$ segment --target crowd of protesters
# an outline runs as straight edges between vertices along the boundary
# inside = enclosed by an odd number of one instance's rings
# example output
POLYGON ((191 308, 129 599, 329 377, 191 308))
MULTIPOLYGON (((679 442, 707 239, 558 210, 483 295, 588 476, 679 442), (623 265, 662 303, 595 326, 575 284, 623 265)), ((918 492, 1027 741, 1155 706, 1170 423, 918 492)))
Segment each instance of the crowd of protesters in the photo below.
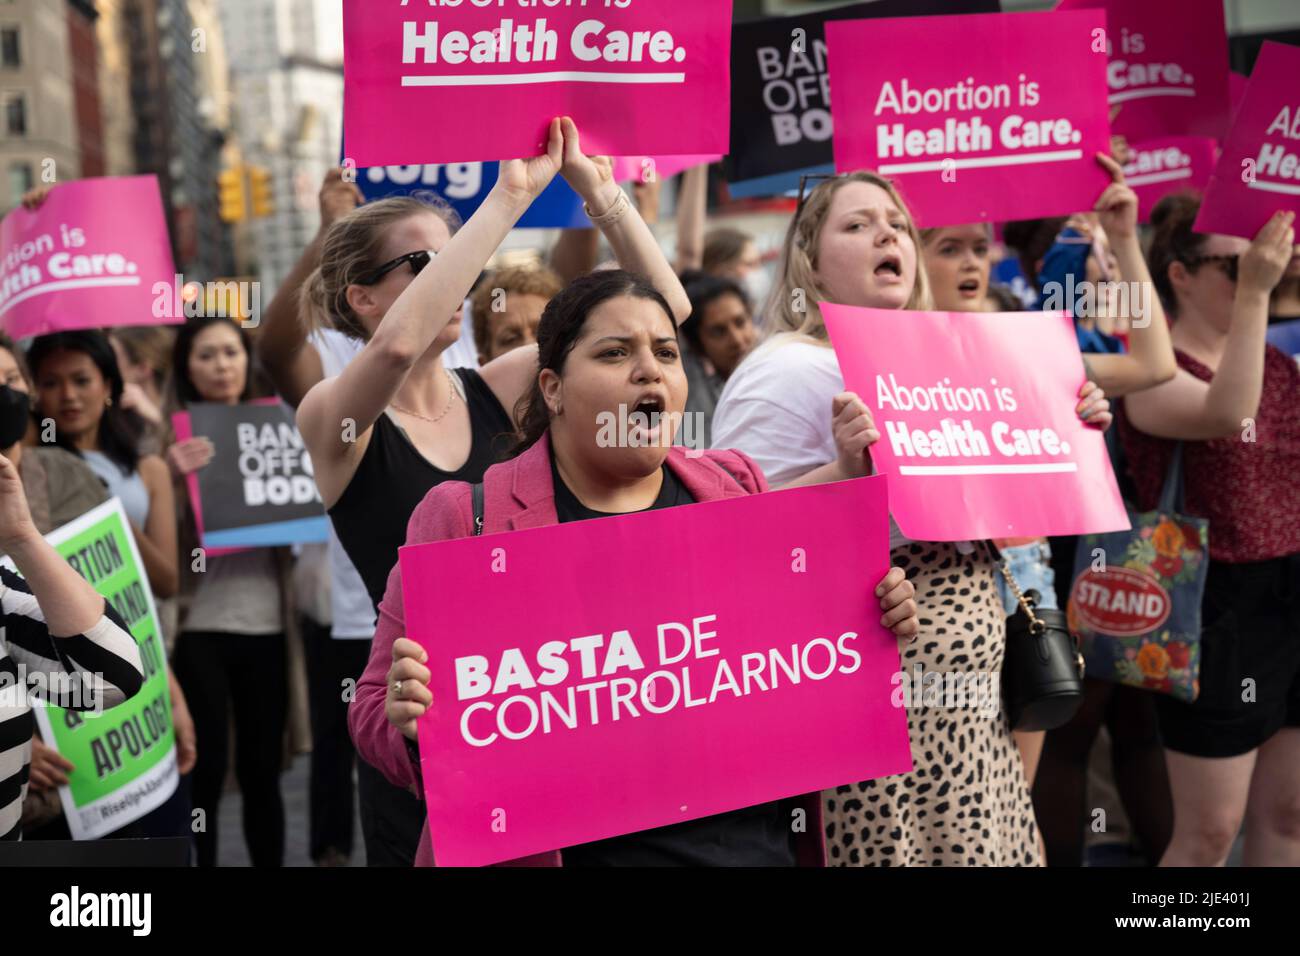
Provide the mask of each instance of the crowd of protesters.
MULTIPOLYGON (((198 318, 183 325, 56 333, 20 345, 0 338, 0 543, 27 580, 3 572, 4 662, 103 673, 112 698, 139 687, 139 662, 114 613, 39 538, 113 496, 122 502, 165 625, 181 787, 167 804, 113 836, 192 835, 197 863, 219 865, 218 810, 232 774, 242 799, 243 836, 254 865, 282 865, 288 827, 306 827, 314 862, 339 866, 357 858, 356 816, 370 865, 431 865, 414 728, 432 701, 427 652, 405 636, 399 546, 473 534, 472 485, 484 484, 486 533, 513 528, 525 488, 536 527, 867 476, 878 432, 864 402, 846 389, 818 303, 963 313, 1019 311, 1055 283, 1142 282, 1158 293, 1147 316, 1108 310, 1075 318, 1089 380, 1078 390, 1078 416, 1106 434, 1131 509, 1154 509, 1175 448, 1185 461, 1187 512, 1210 519, 1200 692, 1194 703, 1090 678, 1075 719, 1050 733, 1014 731, 1006 717, 912 702, 906 707, 914 771, 806 795, 820 827, 792 831, 787 800, 553 852, 527 862, 557 865, 1080 865, 1085 859, 1089 754, 1104 727, 1136 856, 1149 865, 1223 865, 1243 830, 1245 864, 1300 864, 1300 365, 1268 340, 1269 327, 1300 316, 1300 257, 1292 214, 1277 214, 1252 241, 1193 232, 1198 196, 1167 196, 1144 229, 1116 156, 1097 156, 1112 180, 1091 208, 1054 220, 925 228, 890 181, 866 170, 820 180, 802 190, 775 262, 764 262, 759 237, 707 224, 707 169, 689 169, 679 182, 675 263, 656 237, 658 191, 621 189, 607 159, 586 156, 574 123, 556 118, 544 154, 503 164, 495 187, 466 223, 433 197, 365 201, 338 170, 321 187, 322 227, 253 329, 229 318, 198 318), (206 436, 175 440, 169 415, 197 402, 233 405, 274 395, 294 409, 331 527, 328 544, 214 555, 197 571, 188 558, 198 539, 184 480, 213 459, 206 436), (501 264, 499 249, 531 202, 559 175, 581 196, 595 229, 569 232, 533 265, 501 264), (598 415, 624 406, 692 424, 678 438, 609 448, 597 439, 598 415), (309 820, 287 819, 280 778, 288 760, 310 749, 309 820), (1242 678, 1258 680, 1258 696, 1242 702, 1242 678)), ((915 542, 891 524, 891 569, 876 587, 882 624, 898 637, 902 669, 998 673, 1017 590, 1037 592, 1040 608, 1066 607, 1075 570, 1073 539, 915 542)), ((67 840, 57 793, 75 768, 36 734, 26 704, 2 710, 0 839, 67 840)))

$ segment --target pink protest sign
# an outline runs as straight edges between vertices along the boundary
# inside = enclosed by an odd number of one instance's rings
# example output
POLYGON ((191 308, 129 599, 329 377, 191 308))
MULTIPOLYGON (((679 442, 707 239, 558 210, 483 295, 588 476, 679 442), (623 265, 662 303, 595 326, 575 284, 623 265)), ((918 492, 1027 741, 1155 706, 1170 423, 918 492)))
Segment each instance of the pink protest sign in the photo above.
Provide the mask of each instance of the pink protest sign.
POLYGON ((1093 31, 1103 27, 1103 15, 1092 10, 1066 14, 1042 13, 996 14, 828 22, 826 28, 835 127, 834 148, 837 171, 869 168, 897 182, 920 226, 930 227, 979 221, 1025 219, 1091 209, 1108 181, 1094 154, 1110 150, 1104 86, 1105 55, 1094 50, 1093 31))
POLYGON ((0 224, 0 327, 13 338, 95 327, 161 324, 182 321, 156 308, 155 283, 164 283, 169 291, 175 282, 175 270, 157 180, 152 176, 76 180, 55 187, 37 211, 15 208, 0 224))
POLYGON ((896 638, 882 628, 874 587, 889 569, 886 481, 872 478, 603 519, 401 548, 407 634, 428 649, 433 703, 418 729, 433 852, 440 865, 483 865, 703 817, 848 783, 912 769, 905 711, 890 704, 899 663, 896 638))
POLYGON ((876 470, 889 478, 891 510, 902 532, 916 540, 944 541, 1102 532, 1130 528, 1100 431, 1084 425, 1075 412, 1078 391, 1086 377, 1071 320, 1064 312, 984 313, 903 312, 822 304, 821 308, 848 388, 858 393, 869 408, 882 439, 870 450, 876 470))
POLYGON ((1128 145, 1132 155, 1124 167, 1125 181, 1137 194, 1139 201, 1139 221, 1147 222, 1155 205, 1164 195, 1189 189, 1200 190, 1207 184, 1215 164, 1217 145, 1214 139, 1198 137, 1167 137, 1128 145))
POLYGON ((651 182, 655 179, 664 180, 696 166, 718 162, 722 159, 722 155, 699 154, 701 155, 619 157, 613 160, 614 169, 613 174, 616 182, 651 182))
POLYGON ((1271 216, 1281 209, 1300 213, 1300 48, 1273 42, 1264 43, 1208 187, 1194 228, 1198 233, 1220 233, 1252 239, 1271 216))
POLYGON ((1174 135, 1222 138, 1230 120, 1228 50, 1223 0, 1063 0, 1056 9, 1062 12, 1094 7, 1105 10, 1109 56, 1106 79, 1110 105, 1122 107, 1113 124, 1114 132, 1135 140, 1174 135))
POLYGON ((1244 98, 1249 81, 1248 77, 1233 70, 1228 76, 1229 90, 1229 97, 1231 114, 1235 117, 1236 112, 1244 98))
POLYGON ((728 150, 729 118, 731 0, 684 4, 676 0, 629 0, 620 4, 527 4, 530 10, 504 9, 505 4, 410 4, 397 0, 344 0, 346 153, 359 167, 497 160, 531 156, 544 150, 548 124, 555 115, 573 116, 589 155, 725 154, 728 150))

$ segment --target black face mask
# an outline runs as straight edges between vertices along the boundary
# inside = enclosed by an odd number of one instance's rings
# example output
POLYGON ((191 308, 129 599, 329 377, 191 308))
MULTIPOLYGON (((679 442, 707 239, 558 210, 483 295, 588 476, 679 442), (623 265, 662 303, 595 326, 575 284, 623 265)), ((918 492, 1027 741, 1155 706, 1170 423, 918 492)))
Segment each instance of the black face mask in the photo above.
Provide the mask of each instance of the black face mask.
POLYGON ((9 448, 22 439, 26 432, 30 419, 30 400, 28 394, 14 389, 6 385, 0 385, 0 448, 9 448))

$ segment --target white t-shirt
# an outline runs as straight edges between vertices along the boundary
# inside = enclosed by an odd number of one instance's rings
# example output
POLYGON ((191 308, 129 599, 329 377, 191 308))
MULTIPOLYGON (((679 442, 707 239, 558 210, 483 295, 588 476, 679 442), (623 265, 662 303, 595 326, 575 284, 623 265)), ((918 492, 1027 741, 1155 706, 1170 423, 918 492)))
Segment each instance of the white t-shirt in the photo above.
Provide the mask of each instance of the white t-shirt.
MULTIPOLYGON (((361 577, 338 539, 331 522, 329 528, 328 548, 331 577, 331 609, 332 615, 331 636, 336 639, 372 639, 376 629, 376 618, 368 592, 361 577)), ((363 348, 363 343, 333 329, 322 329, 312 333, 307 341, 319 352, 325 377, 336 377, 363 348)))
MULTIPOLYGON (((831 427, 833 397, 846 389, 834 349, 786 334, 771 338, 745 359, 730 377, 715 410, 712 427, 712 448, 737 449, 752 457, 774 488, 838 458, 831 427)), ((909 542, 891 518, 890 549, 909 542)))

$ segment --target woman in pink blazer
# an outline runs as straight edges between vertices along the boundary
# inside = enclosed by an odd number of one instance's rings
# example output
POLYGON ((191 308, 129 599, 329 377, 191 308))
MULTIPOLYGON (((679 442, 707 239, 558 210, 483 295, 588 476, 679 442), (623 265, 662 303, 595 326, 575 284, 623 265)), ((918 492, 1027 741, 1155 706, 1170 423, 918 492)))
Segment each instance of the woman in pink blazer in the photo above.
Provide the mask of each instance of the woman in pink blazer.
MULTIPOLYGON (((761 472, 748 457, 737 451, 688 452, 670 444, 685 405, 687 389, 672 310, 649 282, 628 272, 602 271, 578 280, 549 303, 538 330, 540 372, 523 415, 519 457, 488 469, 484 480, 483 533, 503 532, 758 493, 769 489, 761 472), (630 416, 627 446, 610 446, 601 424, 612 414, 630 416)), ((824 858, 819 794, 778 802, 530 857, 515 865, 822 865, 824 858), (790 810, 802 805, 810 825, 792 834, 790 810)), ((350 727, 358 752, 395 784, 421 791, 416 725, 432 701, 425 650, 405 636, 400 566, 391 571, 369 662, 349 711, 350 727)), ((432 490, 411 515, 407 545, 474 535, 475 524, 471 485, 445 482, 432 490)), ((833 401, 834 428, 844 474, 857 477, 870 473, 865 449, 879 437, 861 400, 846 392, 833 401)), ((910 640, 919 632, 912 587, 900 569, 892 569, 876 589, 884 626, 910 640)), ((433 865, 433 851, 425 828, 415 864, 433 865)))

